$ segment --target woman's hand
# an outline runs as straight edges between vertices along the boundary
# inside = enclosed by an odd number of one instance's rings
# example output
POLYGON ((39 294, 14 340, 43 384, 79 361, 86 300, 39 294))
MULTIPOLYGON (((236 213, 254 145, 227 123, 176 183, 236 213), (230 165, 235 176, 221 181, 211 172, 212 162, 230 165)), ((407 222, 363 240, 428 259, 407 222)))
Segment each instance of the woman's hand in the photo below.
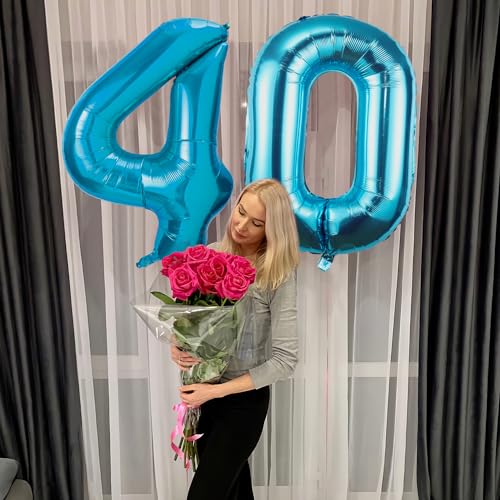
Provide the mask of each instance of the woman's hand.
POLYGON ((173 344, 171 344, 170 347, 172 360, 179 366, 181 370, 186 371, 192 367, 200 362, 200 360, 194 357, 183 351, 173 344))
POLYGON ((182 386, 179 389, 181 400, 189 406, 193 407, 197 407, 210 400, 215 398, 220 397, 220 393, 218 384, 201 383, 199 384, 193 384, 182 386))

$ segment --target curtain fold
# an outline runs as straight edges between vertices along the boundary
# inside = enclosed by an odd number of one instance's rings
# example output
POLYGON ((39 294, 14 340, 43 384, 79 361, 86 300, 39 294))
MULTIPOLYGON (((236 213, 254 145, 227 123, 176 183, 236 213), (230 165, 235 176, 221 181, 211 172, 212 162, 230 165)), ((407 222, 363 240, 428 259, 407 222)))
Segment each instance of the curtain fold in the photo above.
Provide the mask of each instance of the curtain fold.
POLYGON ((422 273, 421 308, 418 455, 418 489, 420 499, 451 500, 494 500, 500 497, 500 308, 500 249, 499 228, 500 166, 500 2, 493 0, 478 2, 456 0, 451 7, 437 1, 433 7, 428 119, 422 273))
MULTIPOLYGON (((256 499, 323 500, 331 498, 355 500, 394 499, 415 500, 418 309, 412 305, 419 288, 420 255, 415 250, 415 236, 421 226, 422 207, 418 181, 407 216, 393 236, 376 247, 360 254, 337 256, 328 274, 316 270, 317 256, 303 254, 299 273, 299 301, 300 361, 293 379, 274 385, 270 410, 261 440, 250 461, 256 499)), ((167 436, 176 423, 171 407, 178 399, 178 372, 169 359, 168 346, 157 342, 131 310, 129 301, 146 290, 158 271, 158 264, 139 270, 133 264, 150 250, 157 226, 153 215, 145 210, 101 202, 78 191, 62 168, 61 181, 74 316, 78 366, 80 375, 82 412, 89 498, 144 500, 184 498, 190 478, 173 459, 167 436)), ((66 115, 85 88, 161 23, 175 17, 199 17, 229 24, 229 49, 224 70, 218 152, 233 176, 235 186, 231 200, 209 227, 209 242, 221 239, 232 205, 244 182, 243 158, 248 77, 259 49, 270 36, 300 16, 332 12, 354 16, 382 28, 398 40, 414 64, 418 93, 417 109, 422 113, 426 94, 428 1, 371 0, 366 2, 330 0, 211 0, 130 2, 123 0, 46 0, 47 17, 59 151, 66 115)), ((325 74, 313 85, 308 119, 305 176, 309 190, 325 197, 339 196, 349 188, 353 175, 356 122, 356 96, 350 80, 337 74, 325 74)), ((127 117, 117 133, 120 144, 129 151, 149 153, 161 150, 168 130, 169 84, 127 117)))
POLYGON ((83 451, 77 370, 75 360, 75 343, 62 212, 58 157, 56 147, 53 103, 44 9, 43 4, 14 0, 5 0, 0 7, 0 105, 3 115, 0 125, 0 322, 2 329, 0 336, 0 456, 15 458, 20 462, 22 477, 31 483, 35 498, 42 500, 58 498, 83 499, 84 489, 82 455, 83 451))

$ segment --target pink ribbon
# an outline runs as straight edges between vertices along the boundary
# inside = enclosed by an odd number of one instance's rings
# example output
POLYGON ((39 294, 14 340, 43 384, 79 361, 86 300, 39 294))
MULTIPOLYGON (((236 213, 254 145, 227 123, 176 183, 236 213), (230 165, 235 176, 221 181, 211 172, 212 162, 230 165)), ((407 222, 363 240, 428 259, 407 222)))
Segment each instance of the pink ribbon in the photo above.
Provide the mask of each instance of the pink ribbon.
POLYGON ((171 447, 176 454, 184 461, 185 466, 186 470, 190 468, 190 462, 186 463, 184 459, 184 453, 175 443, 175 438, 178 436, 182 436, 186 440, 190 442, 196 441, 204 435, 202 434, 195 434, 187 438, 184 434, 184 422, 188 409, 187 403, 182 402, 173 406, 173 410, 177 413, 177 419, 175 428, 172 431, 170 436, 171 438, 171 447))
POLYGON ((185 416, 187 412, 187 406, 184 402, 174 405, 173 409, 177 414, 177 420, 175 428, 171 431, 171 447, 178 456, 182 459, 184 458, 184 454, 180 448, 175 444, 175 438, 179 435, 183 436, 183 425, 185 416))

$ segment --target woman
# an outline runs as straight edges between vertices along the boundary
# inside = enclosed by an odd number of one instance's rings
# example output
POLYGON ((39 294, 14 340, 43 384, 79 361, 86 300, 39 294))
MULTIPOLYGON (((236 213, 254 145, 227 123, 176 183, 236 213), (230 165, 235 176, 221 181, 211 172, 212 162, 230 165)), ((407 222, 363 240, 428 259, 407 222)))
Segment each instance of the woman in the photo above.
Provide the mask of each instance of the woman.
MULTIPOLYGON (((252 346, 245 351, 251 355, 231 362, 220 384, 196 384, 180 387, 181 399, 189 405, 201 406, 201 415, 197 431, 204 434, 198 441, 200 461, 189 491, 188 500, 253 499, 251 480, 248 459, 257 444, 261 434, 269 403, 269 386, 278 380, 289 377, 293 373, 297 360, 298 342, 296 328, 296 270, 299 260, 297 228, 289 197, 283 186, 273 179, 264 179, 248 185, 241 193, 234 208, 222 242, 211 246, 223 251, 244 256, 250 260, 257 269, 256 281, 247 292, 251 295, 251 328, 244 329, 242 344, 252 346)), ((184 370, 197 363, 196 359, 172 346, 172 359, 184 370)))

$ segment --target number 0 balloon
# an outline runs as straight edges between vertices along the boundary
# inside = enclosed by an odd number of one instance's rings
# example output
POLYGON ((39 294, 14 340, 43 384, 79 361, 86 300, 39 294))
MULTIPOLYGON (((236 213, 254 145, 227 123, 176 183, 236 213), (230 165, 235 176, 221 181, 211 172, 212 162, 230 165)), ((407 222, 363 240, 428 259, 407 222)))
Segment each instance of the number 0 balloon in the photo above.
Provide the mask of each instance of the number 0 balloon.
POLYGON ((352 18, 330 15, 303 18, 288 25, 268 40, 260 51, 252 71, 249 89, 245 162, 247 183, 263 178, 275 177, 284 184, 291 197, 298 225, 302 251, 323 254, 318 267, 327 270, 335 254, 352 252, 368 248, 388 237, 401 221, 408 207, 414 174, 415 108, 415 82, 413 70, 407 56, 393 39, 375 27, 352 18), (328 71, 338 71, 351 79, 357 94, 357 118, 355 174, 351 188, 339 198, 327 199, 310 192, 305 183, 304 168, 307 110, 311 87, 319 76, 328 71))

